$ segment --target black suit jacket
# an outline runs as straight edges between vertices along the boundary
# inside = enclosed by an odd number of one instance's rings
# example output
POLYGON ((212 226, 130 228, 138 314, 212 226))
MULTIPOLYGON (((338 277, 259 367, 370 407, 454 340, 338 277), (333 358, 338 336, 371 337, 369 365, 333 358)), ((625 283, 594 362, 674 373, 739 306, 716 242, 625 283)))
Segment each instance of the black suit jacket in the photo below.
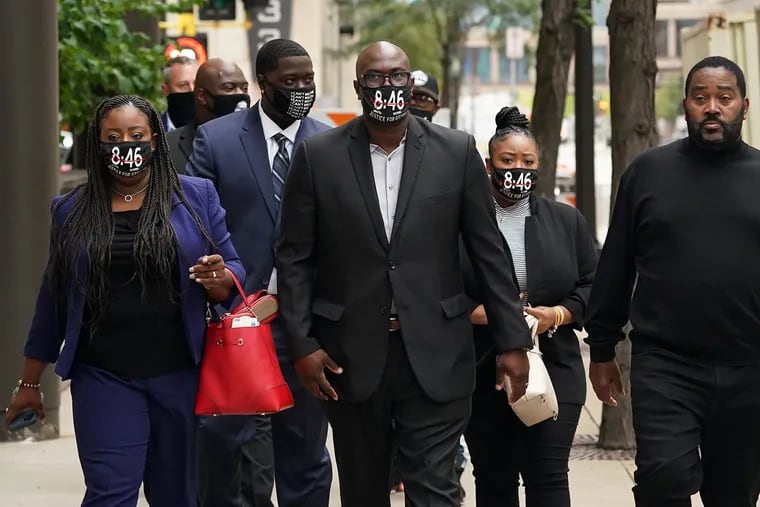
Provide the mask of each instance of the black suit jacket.
MULTIPOLYGON (((561 326, 550 339, 546 334, 539 335, 539 346, 559 400, 563 402, 584 403, 586 390, 585 373, 577 337, 573 330, 583 328, 588 300, 594 278, 597 260, 597 249, 583 217, 577 209, 563 204, 531 196, 531 216, 526 218, 525 229, 525 245, 529 302, 533 306, 547 306, 564 305, 574 316, 573 325, 561 326)), ((489 326, 473 326, 479 367, 493 369, 495 343, 489 326)), ((477 302, 483 299, 482 290, 471 267, 465 265, 465 288, 468 295, 477 302)), ((505 248, 510 252, 505 240, 505 248)))
POLYGON ((464 291, 458 246, 460 232, 477 273, 489 273, 483 280, 484 303, 492 319, 492 329, 500 350, 530 347, 530 338, 495 219, 488 181, 472 136, 410 117, 408 126, 402 175, 391 240, 387 240, 378 203, 370 157, 368 133, 361 118, 305 140, 295 153, 284 194, 277 261, 281 314, 288 330, 289 342, 294 359, 322 348, 345 370, 341 375, 327 374, 343 400, 362 401, 375 392, 384 370, 389 339, 403 339, 414 372, 426 394, 438 402, 469 396, 474 386, 474 352, 469 321, 469 301, 464 291), (393 297, 402 329, 401 335, 388 336, 388 318, 393 297))
POLYGON ((167 142, 169 146, 171 159, 176 170, 181 174, 185 174, 185 168, 188 160, 193 151, 193 142, 196 132, 196 125, 194 121, 184 126, 173 130, 167 133, 167 142))

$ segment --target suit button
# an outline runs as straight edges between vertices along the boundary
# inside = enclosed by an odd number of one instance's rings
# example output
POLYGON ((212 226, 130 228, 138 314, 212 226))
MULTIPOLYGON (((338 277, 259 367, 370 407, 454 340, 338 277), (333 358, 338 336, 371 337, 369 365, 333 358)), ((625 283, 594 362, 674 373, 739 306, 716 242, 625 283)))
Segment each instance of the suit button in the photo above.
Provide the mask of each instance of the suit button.
POLYGON ((390 270, 394 270, 396 269, 396 265, 395 262, 389 262, 388 266, 390 270))
POLYGON ((387 306, 383 306, 380 311, 381 315, 388 315, 389 311, 389 307, 387 306))

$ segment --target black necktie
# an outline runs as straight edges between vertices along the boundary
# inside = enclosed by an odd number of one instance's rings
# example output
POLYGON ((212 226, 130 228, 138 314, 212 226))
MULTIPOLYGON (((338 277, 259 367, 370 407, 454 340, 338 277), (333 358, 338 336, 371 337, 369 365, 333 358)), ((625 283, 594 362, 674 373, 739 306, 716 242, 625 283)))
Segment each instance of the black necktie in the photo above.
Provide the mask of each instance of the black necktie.
POLYGON ((287 176, 290 162, 287 147, 288 140, 283 134, 279 133, 274 136, 275 141, 278 143, 278 150, 274 158, 272 165, 272 170, 274 191, 278 209, 281 201, 284 186, 287 176))

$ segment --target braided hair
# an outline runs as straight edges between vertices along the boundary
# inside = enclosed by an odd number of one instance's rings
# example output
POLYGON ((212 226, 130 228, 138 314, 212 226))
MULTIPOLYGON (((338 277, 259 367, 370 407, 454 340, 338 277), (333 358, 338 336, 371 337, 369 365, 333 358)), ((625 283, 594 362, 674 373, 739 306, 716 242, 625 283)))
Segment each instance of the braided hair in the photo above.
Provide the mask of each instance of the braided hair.
POLYGON ((150 162, 151 166, 147 192, 144 199, 133 246, 136 265, 136 274, 141 282, 143 299, 150 280, 157 280, 175 301, 172 279, 177 257, 177 237, 169 219, 175 195, 191 215, 209 246, 214 244, 196 212, 187 203, 178 175, 171 162, 169 149, 159 114, 149 102, 139 96, 121 95, 104 100, 96 109, 86 138, 86 158, 87 182, 76 187, 62 198, 52 210, 51 257, 47 268, 46 277, 60 304, 65 296, 65 288, 72 279, 76 282, 78 289, 84 293, 90 313, 87 323, 90 327, 90 338, 94 334, 101 317, 108 306, 110 287, 108 272, 111 259, 111 245, 114 235, 114 219, 111 207, 112 185, 108 170, 99 149, 101 122, 111 111, 127 107, 135 107, 146 117, 152 134, 156 136, 156 147, 150 162), (69 201, 74 201, 63 223, 58 224, 56 218, 59 208, 69 201), (86 255, 89 262, 86 285, 78 267, 82 253, 86 255))
POLYGON ((535 138, 529 128, 530 123, 526 116, 520 112, 519 108, 512 106, 506 106, 501 109, 495 117, 496 129, 488 144, 489 153, 489 157, 493 158, 493 145, 513 135, 521 135, 529 137, 538 146, 535 138))

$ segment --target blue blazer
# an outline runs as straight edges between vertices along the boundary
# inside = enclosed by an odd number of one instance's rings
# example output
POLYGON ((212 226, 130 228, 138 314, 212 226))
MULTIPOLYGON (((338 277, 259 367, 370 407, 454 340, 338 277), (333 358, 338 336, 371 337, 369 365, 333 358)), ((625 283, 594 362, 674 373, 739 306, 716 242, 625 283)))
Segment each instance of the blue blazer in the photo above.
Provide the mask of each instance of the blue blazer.
MULTIPOLYGON (((192 153, 186 167, 186 174, 211 179, 218 190, 222 204, 228 212, 227 225, 248 276, 245 286, 246 292, 250 293, 267 288, 274 263, 274 241, 277 218, 276 203, 267 146, 262 127, 258 104, 246 110, 226 115, 203 124, 197 129, 192 153)), ((302 120, 296 136, 294 150, 307 138, 317 133, 331 129, 328 125, 307 117, 302 120)))
MULTIPOLYGON (((225 214, 213 185, 206 180, 180 175, 187 203, 198 215, 205 229, 218 248, 217 252, 208 251, 206 242, 191 215, 175 194, 170 220, 177 237, 181 295, 180 302, 187 341, 195 363, 199 364, 202 355, 206 326, 205 320, 207 301, 204 288, 189 278, 189 269, 202 255, 218 252, 224 259, 225 265, 243 282, 245 272, 235 250, 225 223, 225 214)), ((55 311, 57 300, 44 280, 38 296, 34 317, 24 351, 24 356, 51 363, 57 362, 56 371, 63 379, 68 378, 75 358, 82 322, 86 296, 75 282, 70 282, 66 289, 65 308, 55 311)), ((72 208, 75 199, 69 199, 58 209, 54 219, 56 224, 61 225, 72 208)), ((79 273, 85 286, 87 281, 88 260, 83 254, 79 260, 79 273)), ((66 196, 58 196, 52 201, 54 205, 66 196)))

